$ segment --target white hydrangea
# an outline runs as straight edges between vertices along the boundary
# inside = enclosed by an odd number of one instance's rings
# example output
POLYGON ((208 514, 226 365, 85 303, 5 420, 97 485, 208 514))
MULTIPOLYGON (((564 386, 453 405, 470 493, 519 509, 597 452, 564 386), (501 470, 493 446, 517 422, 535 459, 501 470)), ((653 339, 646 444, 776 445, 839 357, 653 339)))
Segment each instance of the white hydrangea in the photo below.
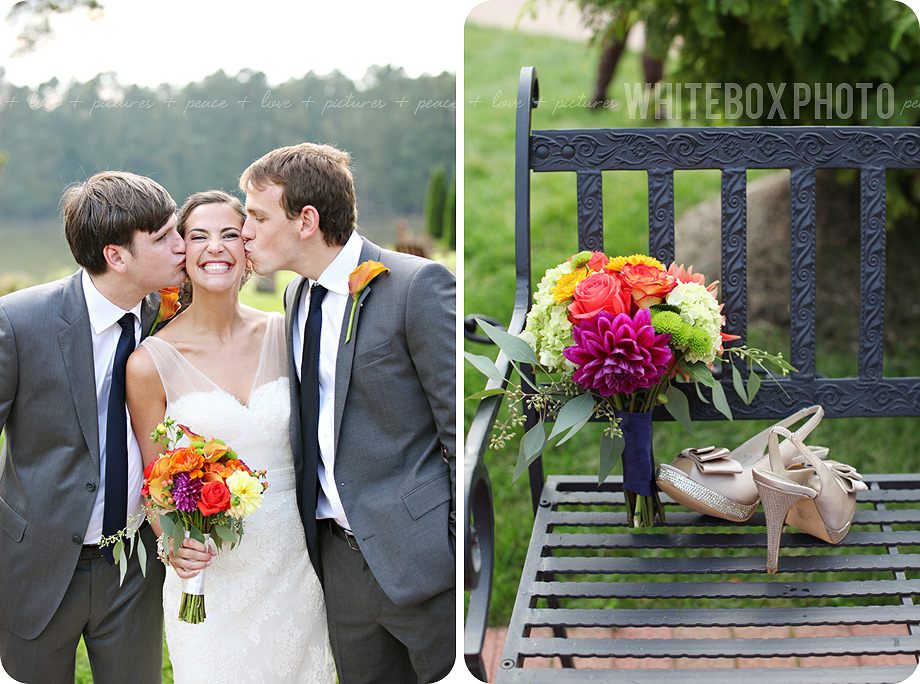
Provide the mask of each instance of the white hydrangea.
POLYGON ((571 262, 567 261, 547 271, 541 280, 534 295, 533 306, 528 314, 524 331, 520 335, 535 351, 541 364, 553 372, 559 372, 570 375, 576 370, 575 366, 563 356, 562 350, 573 344, 572 325, 567 319, 568 312, 567 307, 556 303, 553 297, 552 290, 560 278, 573 270, 571 262))
POLYGON ((692 363, 699 361, 709 364, 713 362, 718 355, 721 347, 721 331, 722 317, 718 303, 714 296, 701 285, 692 282, 688 283, 679 283, 668 295, 666 299, 667 304, 678 307, 683 320, 704 331, 710 339, 710 348, 707 354, 702 357, 689 351, 685 357, 687 362, 692 363))

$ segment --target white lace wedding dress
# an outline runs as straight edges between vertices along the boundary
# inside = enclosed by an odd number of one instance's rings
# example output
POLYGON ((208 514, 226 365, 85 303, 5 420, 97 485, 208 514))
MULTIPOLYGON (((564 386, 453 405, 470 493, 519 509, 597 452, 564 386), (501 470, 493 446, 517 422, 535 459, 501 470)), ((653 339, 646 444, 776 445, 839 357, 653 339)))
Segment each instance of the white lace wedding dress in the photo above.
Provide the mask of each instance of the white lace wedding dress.
POLYGON ((283 317, 273 313, 269 320, 252 389, 246 406, 215 384, 169 344, 157 338, 147 338, 143 343, 153 358, 167 394, 167 415, 199 434, 224 440, 252 470, 267 470, 268 485, 261 507, 245 520, 245 534, 237 547, 219 552, 206 572, 205 589, 206 620, 198 625, 177 621, 182 581, 172 570, 168 570, 163 592, 166 639, 176 684, 199 684, 209 681, 269 684, 335 684, 335 672, 328 637, 322 589, 309 558, 296 501, 294 469, 289 439, 290 404, 283 317))

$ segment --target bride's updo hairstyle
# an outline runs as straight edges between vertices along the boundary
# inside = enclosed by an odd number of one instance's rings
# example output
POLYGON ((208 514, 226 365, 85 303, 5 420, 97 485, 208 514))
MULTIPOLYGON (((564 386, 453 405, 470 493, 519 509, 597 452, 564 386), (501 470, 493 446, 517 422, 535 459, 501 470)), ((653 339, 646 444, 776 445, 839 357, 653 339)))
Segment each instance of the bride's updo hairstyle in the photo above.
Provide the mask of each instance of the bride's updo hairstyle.
MULTIPOLYGON (((177 213, 177 230, 181 237, 185 238, 188 219, 196 208, 208 204, 225 204, 232 208, 240 217, 241 227, 247 216, 246 212, 242 203, 238 198, 220 190, 210 190, 192 194, 179 209, 177 213)), ((187 279, 179 288, 179 298, 183 308, 189 305, 193 298, 193 289, 191 280, 187 279)), ((240 290, 252 275, 251 269, 247 267, 240 281, 240 290)))

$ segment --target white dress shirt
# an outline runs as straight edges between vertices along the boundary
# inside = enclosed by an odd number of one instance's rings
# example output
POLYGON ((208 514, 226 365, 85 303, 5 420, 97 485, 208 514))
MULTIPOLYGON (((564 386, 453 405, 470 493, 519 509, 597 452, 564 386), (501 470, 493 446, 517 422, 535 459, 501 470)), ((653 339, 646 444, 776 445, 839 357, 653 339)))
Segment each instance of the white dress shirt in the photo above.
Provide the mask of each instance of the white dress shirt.
MULTIPOLYGON (((100 457, 100 474, 96 499, 83 544, 97 544, 101 539, 105 491, 106 453, 106 429, 108 418, 108 400, 112 379, 112 369, 118 340, 121 334, 121 328, 118 321, 125 313, 132 313, 135 318, 135 344, 139 341, 141 303, 137 304, 131 311, 122 310, 103 296, 96 288, 85 270, 82 274, 82 285, 88 311, 91 330, 97 406, 100 457)), ((128 440, 128 491, 127 520, 132 522, 132 527, 138 527, 141 522, 142 498, 140 494, 144 467, 139 445, 131 427, 128 411, 125 406, 124 415, 119 418, 126 421, 128 440)))
MULTIPOLYGON (((351 530, 334 479, 335 452, 334 435, 335 371, 342 324, 345 316, 349 315, 352 301, 348 288, 348 275, 358 266, 363 240, 356 232, 352 232, 350 238, 333 261, 316 280, 328 291, 322 303, 323 322, 321 329, 319 363, 319 379, 320 391, 318 431, 320 457, 317 468, 320 485, 316 515, 317 519, 332 518, 343 528, 351 530)), ((304 285, 293 323, 293 346, 295 365, 300 379, 303 350, 303 331, 309 307, 311 282, 304 285)))

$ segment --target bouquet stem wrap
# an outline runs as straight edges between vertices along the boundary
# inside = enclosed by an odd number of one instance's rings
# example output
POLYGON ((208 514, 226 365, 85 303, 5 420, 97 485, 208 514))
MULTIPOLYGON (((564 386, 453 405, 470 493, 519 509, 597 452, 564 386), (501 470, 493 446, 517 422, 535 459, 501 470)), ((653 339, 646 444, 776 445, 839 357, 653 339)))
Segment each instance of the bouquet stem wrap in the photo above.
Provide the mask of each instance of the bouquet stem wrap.
MULTIPOLYGON (((198 574, 190 578, 184 578, 182 584, 182 594, 180 603, 178 620, 195 624, 203 622, 206 616, 204 598, 205 590, 206 568, 202 568, 198 574)), ((210 534, 205 533, 204 542, 207 547, 210 543, 210 534)), ((187 530, 185 534, 186 539, 190 536, 187 530)))
POLYGON ((630 521, 636 527, 652 526, 659 521, 664 521, 664 512, 659 500, 654 473, 655 469, 652 438, 653 433, 651 412, 630 412, 617 410, 616 414, 620 421, 619 425, 623 433, 624 447, 621 458, 623 466, 623 488, 626 496, 630 521))

